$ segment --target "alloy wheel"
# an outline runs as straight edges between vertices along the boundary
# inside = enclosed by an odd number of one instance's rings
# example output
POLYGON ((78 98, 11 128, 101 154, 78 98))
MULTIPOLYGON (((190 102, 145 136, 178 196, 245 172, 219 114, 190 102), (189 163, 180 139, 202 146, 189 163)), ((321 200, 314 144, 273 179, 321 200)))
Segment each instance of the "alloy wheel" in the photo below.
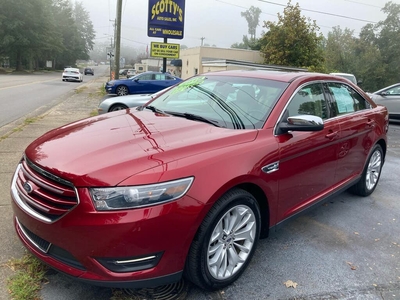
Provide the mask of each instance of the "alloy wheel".
POLYGON ((376 150, 372 155, 369 161, 366 173, 366 178, 365 176, 367 190, 370 190, 374 188, 377 183, 378 182, 382 164, 382 156, 380 151, 376 150))
POLYGON ((254 213, 247 205, 239 205, 233 207, 223 215, 223 216, 218 222, 212 233, 208 246, 207 266, 210 273, 216 280, 228 279, 238 272, 246 261, 255 242, 256 228, 256 218, 254 213))

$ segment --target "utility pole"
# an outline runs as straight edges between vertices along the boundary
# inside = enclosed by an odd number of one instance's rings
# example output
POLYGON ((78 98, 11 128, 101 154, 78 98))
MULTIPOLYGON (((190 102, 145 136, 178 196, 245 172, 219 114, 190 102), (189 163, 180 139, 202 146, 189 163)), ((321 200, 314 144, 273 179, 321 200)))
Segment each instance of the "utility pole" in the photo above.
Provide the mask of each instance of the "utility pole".
POLYGON ((117 9, 116 28, 115 47, 115 74, 115 79, 119 79, 120 59, 120 53, 121 33, 121 27, 122 7, 122 0, 117 0, 117 9))
POLYGON ((201 39, 201 46, 203 46, 203 40, 206 38, 204 37, 199 38, 201 39))

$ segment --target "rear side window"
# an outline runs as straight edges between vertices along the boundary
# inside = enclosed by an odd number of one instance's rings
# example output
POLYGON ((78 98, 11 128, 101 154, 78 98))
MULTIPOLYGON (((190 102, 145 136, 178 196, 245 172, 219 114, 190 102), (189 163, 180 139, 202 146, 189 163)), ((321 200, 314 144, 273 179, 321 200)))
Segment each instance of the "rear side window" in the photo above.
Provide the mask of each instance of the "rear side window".
POLYGON ((156 74, 155 76, 155 80, 165 80, 165 74, 156 74))
POLYGON ((328 85, 328 89, 334 100, 335 105, 334 106, 337 115, 341 115, 350 113, 370 108, 370 104, 359 94, 355 90, 349 86, 345 84, 341 83, 331 83, 326 84, 328 85))

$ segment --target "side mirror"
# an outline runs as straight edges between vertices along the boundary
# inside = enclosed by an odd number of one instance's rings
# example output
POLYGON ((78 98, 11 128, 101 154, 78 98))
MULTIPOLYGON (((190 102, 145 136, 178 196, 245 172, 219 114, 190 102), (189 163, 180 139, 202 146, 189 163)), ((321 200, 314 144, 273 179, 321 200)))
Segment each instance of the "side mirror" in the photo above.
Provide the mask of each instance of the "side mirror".
POLYGON ((278 132, 281 133, 286 133, 289 131, 319 131, 323 129, 324 128, 324 124, 322 118, 312 115, 298 115, 296 116, 288 117, 286 122, 281 122, 278 127, 278 132))
POLYGON ((390 94, 384 91, 382 92, 380 92, 379 95, 382 96, 386 96, 390 94))

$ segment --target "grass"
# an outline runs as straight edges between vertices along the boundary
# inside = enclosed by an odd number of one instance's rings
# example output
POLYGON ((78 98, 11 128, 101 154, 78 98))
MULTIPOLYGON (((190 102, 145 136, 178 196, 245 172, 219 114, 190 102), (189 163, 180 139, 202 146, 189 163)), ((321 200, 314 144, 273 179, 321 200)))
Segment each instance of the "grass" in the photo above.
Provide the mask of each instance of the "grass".
POLYGON ((98 113, 97 109, 95 109, 90 112, 90 117, 97 116, 98 114, 98 113))
POLYGON ((5 135, 1 136, 0 137, 0 141, 1 141, 7 138, 12 134, 16 132, 18 132, 22 131, 25 126, 36 122, 44 117, 45 116, 37 116, 39 117, 29 118, 25 119, 23 123, 24 124, 22 124, 15 128, 9 133, 5 135))
POLYGON ((76 94, 79 94, 84 92, 88 87, 87 86, 84 86, 77 88, 75 91, 76 94))
POLYGON ((13 259, 8 262, 8 266, 16 273, 7 280, 7 287, 12 299, 15 300, 35 300, 39 299, 39 293, 42 284, 45 280, 45 275, 48 269, 49 268, 33 256, 27 252, 22 258, 18 259, 13 259))

